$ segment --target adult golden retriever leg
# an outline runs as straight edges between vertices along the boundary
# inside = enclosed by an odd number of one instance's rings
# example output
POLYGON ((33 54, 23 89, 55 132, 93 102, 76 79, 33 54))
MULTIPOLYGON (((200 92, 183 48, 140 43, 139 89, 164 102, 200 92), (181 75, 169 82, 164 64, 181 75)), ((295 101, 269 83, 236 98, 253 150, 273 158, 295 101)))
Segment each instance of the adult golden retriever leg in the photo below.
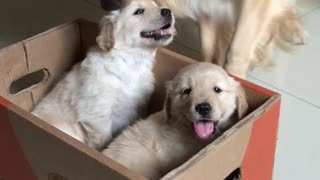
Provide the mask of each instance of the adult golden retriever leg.
POLYGON ((235 34, 232 41, 230 49, 227 55, 227 62, 224 68, 230 73, 241 78, 245 78, 250 64, 250 58, 254 55, 255 49, 258 44, 259 40, 261 39, 265 32, 271 18, 272 11, 272 7, 275 0, 243 0, 241 13, 238 21, 235 34))
MULTIPOLYGON (((215 53, 216 36, 216 32, 215 25, 214 21, 207 17, 202 17, 200 20, 200 32, 202 47, 202 55, 203 57, 205 62, 212 62, 213 57, 215 53)), ((221 66, 224 64, 217 64, 221 66)))

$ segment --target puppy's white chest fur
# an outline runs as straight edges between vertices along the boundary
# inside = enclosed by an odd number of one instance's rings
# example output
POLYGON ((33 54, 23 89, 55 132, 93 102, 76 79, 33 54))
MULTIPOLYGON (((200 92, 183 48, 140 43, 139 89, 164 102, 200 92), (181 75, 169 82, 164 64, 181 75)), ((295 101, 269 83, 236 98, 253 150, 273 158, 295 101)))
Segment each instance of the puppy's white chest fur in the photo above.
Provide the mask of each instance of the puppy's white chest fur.
POLYGON ((110 118, 112 121, 112 130, 113 134, 117 134, 125 126, 129 125, 130 121, 136 120, 139 112, 144 114, 146 109, 145 109, 148 102, 150 96, 153 91, 154 87, 154 77, 152 71, 153 64, 154 60, 154 54, 147 52, 143 52, 136 50, 140 53, 135 53, 128 51, 127 53, 121 54, 122 58, 118 65, 122 69, 118 69, 118 75, 116 75, 119 79, 119 86, 117 89, 117 97, 113 106, 116 110, 111 114, 110 118))
POLYGON ((152 71, 155 53, 154 50, 145 50, 141 49, 114 49, 110 52, 104 53, 98 50, 91 50, 88 54, 86 59, 75 66, 69 74, 57 84, 55 88, 37 105, 33 112, 36 115, 42 118, 63 131, 81 141, 86 143, 92 147, 99 148, 104 144, 109 142, 113 136, 126 126, 138 117, 138 112, 148 100, 154 88, 154 77, 152 71))

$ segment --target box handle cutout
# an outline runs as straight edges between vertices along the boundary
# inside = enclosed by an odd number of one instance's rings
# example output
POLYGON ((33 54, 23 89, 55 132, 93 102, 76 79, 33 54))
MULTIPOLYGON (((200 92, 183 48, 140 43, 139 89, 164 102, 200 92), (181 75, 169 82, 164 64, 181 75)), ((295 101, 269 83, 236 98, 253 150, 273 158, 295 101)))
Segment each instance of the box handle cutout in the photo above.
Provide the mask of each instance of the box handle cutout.
POLYGON ((242 169, 238 168, 236 169, 228 175, 225 179, 226 180, 241 180, 241 170, 242 169))
POLYGON ((48 80, 50 76, 48 69, 46 69, 44 68, 28 74, 12 82, 9 88, 9 93, 12 95, 17 95, 21 93, 36 87, 37 86, 48 81, 48 80))

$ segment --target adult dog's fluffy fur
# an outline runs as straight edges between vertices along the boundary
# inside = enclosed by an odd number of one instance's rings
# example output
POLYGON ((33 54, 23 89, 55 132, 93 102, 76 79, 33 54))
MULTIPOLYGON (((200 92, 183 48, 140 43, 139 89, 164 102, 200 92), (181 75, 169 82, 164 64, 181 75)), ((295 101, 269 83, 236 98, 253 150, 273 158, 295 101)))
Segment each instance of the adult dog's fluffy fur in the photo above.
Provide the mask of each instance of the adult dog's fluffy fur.
POLYGON ((255 66, 269 67, 271 63, 270 59, 274 45, 285 50, 291 50, 293 45, 305 44, 305 33, 298 19, 294 0, 155 0, 158 4, 171 8, 176 15, 182 17, 189 17, 198 22, 200 26, 200 32, 202 47, 202 53, 206 62, 213 62, 224 67, 228 72, 241 78, 245 78, 248 71, 255 66))
POLYGON ((154 87, 154 77, 152 71, 157 47, 169 44, 172 40, 175 33, 174 24, 174 18, 168 9, 161 9, 154 2, 141 0, 137 1, 133 1, 125 7, 121 9, 118 16, 103 17, 100 26, 100 33, 96 40, 99 47, 91 49, 84 60, 73 67, 72 71, 65 76, 53 89, 47 96, 43 98, 35 108, 32 113, 68 134, 94 148, 101 149, 104 145, 110 141, 112 137, 137 118, 138 113, 148 101, 149 97, 153 91, 154 87))
POLYGON ((245 97, 245 93, 239 83, 227 75, 225 71, 219 66, 209 63, 197 63, 189 66, 180 71, 174 79, 167 83, 167 95, 163 111, 154 114, 123 131, 103 152, 106 155, 136 172, 141 174, 151 179, 158 179, 169 171, 180 165, 237 121, 243 117, 247 113, 248 105, 245 97))

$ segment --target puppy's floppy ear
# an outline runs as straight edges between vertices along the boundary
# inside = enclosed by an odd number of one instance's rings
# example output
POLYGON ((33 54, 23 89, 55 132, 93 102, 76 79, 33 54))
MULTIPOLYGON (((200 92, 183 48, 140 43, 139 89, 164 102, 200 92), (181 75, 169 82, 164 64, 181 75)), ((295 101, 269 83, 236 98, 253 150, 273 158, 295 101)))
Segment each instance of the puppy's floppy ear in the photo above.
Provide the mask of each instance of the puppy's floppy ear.
POLYGON ((231 80, 236 90, 237 97, 236 101, 237 111, 237 116, 239 120, 243 118, 247 113, 249 108, 247 100, 245 91, 241 85, 236 81, 232 78, 230 77, 231 80))
POLYGON ((171 106, 172 102, 171 97, 172 85, 172 81, 171 83, 170 81, 166 83, 166 98, 164 104, 164 113, 165 121, 168 122, 171 118, 172 117, 171 106))
POLYGON ((99 47, 104 51, 109 51, 113 48, 115 43, 115 39, 114 35, 116 22, 117 17, 115 16, 104 16, 100 22, 100 32, 97 38, 96 37, 96 41, 99 47))

